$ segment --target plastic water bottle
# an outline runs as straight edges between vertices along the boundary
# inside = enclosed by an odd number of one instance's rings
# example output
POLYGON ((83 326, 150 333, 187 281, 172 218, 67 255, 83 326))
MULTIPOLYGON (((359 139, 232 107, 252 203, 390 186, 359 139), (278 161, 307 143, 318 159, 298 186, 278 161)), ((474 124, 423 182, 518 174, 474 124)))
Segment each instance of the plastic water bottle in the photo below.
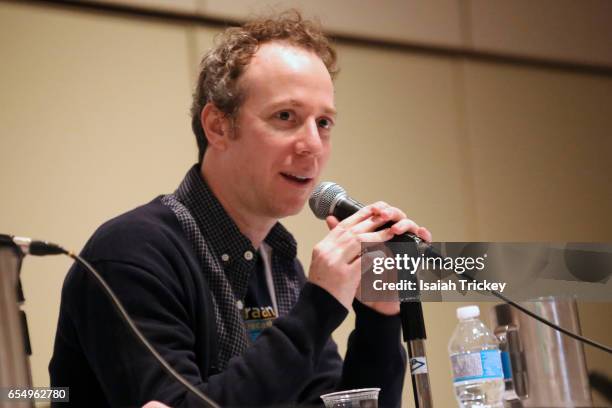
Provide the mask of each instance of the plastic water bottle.
POLYGON ((456 309, 459 322, 450 340, 448 348, 450 356, 456 397, 461 408, 503 408, 504 380, 500 352, 497 339, 479 319, 480 311, 478 306, 467 306, 456 309))

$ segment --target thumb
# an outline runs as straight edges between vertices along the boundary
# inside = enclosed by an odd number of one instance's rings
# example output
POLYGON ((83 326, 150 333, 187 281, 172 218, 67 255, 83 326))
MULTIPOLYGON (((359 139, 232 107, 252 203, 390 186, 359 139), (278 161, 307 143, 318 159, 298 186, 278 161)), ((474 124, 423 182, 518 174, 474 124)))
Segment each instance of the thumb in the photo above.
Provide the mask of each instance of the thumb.
POLYGON ((328 216, 325 221, 329 229, 331 230, 336 227, 339 223, 340 221, 334 216, 328 216))

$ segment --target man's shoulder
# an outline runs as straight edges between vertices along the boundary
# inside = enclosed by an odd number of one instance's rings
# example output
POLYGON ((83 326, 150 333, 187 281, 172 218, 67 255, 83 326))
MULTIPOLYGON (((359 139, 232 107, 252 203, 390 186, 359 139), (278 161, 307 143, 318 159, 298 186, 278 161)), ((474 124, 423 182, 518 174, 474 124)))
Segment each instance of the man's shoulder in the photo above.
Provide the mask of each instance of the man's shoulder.
POLYGON ((98 260, 119 260, 129 253, 133 254, 135 251, 147 253, 152 251, 166 249, 184 245, 186 241, 181 227, 173 211, 163 204, 160 196, 145 204, 120 215, 102 224, 94 233, 83 250, 83 254, 98 260))

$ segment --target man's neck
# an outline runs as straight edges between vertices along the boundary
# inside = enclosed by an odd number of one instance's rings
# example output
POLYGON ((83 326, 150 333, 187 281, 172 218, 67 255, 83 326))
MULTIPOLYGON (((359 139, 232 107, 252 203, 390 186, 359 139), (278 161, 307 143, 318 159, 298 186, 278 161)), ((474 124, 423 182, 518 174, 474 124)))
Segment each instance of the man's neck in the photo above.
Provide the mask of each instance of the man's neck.
POLYGON ((237 226, 241 233, 247 237, 255 248, 259 247, 277 221, 277 220, 266 217, 264 218, 255 214, 250 213, 246 208, 241 208, 241 203, 239 199, 233 196, 226 187, 232 183, 223 182, 214 171, 210 171, 207 165, 203 164, 200 170, 201 175, 215 196, 229 216, 237 226))

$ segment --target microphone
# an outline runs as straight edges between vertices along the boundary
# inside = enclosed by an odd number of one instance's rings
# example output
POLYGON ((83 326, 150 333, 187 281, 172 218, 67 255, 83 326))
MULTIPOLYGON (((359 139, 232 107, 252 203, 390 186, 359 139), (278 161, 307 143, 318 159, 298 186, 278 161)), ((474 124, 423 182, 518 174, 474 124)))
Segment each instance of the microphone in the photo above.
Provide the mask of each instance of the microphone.
POLYGON ((30 238, 26 237, 13 236, 8 234, 0 234, 0 245, 15 245, 21 249, 23 255, 31 254, 32 255, 39 256, 63 254, 67 254, 67 251, 56 244, 44 241, 34 240, 30 238))
MULTIPOLYGON (((431 408, 433 405, 429 380, 425 348, 426 333, 422 306, 420 301, 411 301, 409 302, 401 302, 400 307, 401 322, 404 341, 407 343, 415 404, 415 408, 431 408)), ((332 182, 322 182, 314 190, 309 199, 309 205, 316 217, 323 220, 328 216, 332 215, 341 221, 360 210, 364 205, 350 197, 342 187, 332 182)), ((404 233, 393 238, 389 242, 402 242, 415 243, 417 256, 422 254, 428 257, 442 257, 429 244, 413 233, 404 233)), ((391 227, 395 223, 391 221, 382 226, 379 230, 391 227)))
MULTIPOLYGON (((309 206, 316 217, 323 220, 328 216, 332 215, 341 221, 347 218, 365 206, 358 201, 349 196, 343 187, 333 182, 322 182, 313 191, 309 199, 309 206)), ((423 255, 429 257, 441 257, 432 246, 413 233, 405 233, 400 235, 395 236, 390 242, 411 242, 416 244, 417 255, 423 255)), ((379 228, 379 230, 391 227, 395 223, 391 221, 379 228)))

